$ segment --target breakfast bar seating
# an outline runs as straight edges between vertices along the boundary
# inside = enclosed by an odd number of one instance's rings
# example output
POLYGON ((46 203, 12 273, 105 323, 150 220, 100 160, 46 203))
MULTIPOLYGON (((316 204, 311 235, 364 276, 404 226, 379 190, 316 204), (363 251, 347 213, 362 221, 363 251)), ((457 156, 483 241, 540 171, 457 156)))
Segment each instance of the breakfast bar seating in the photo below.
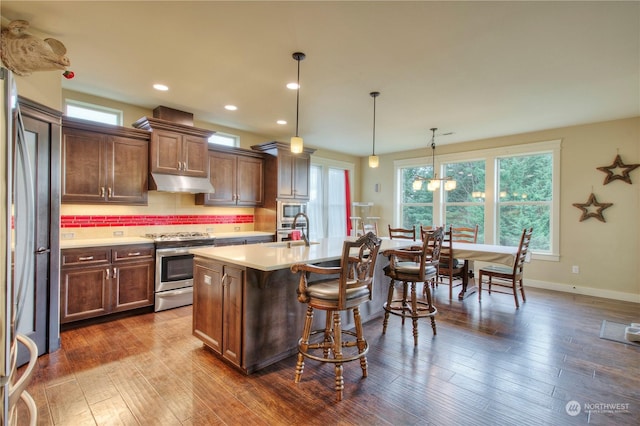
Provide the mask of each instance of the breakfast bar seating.
POLYGON ((404 325, 404 318, 411 318, 413 327, 414 346, 418 344, 418 319, 429 317, 434 335, 437 335, 435 317, 437 310, 433 303, 431 291, 429 284, 434 283, 438 275, 438 269, 444 234, 443 228, 438 228, 424 233, 422 237, 423 241, 421 248, 387 250, 382 253, 389 258, 390 263, 385 269, 385 274, 391 278, 389 286, 387 301, 384 305, 383 335, 386 333, 390 314, 400 316, 404 325), (417 299, 416 286, 418 282, 424 283, 426 301, 417 299), (402 282, 402 298, 395 298, 395 283, 398 281, 402 282), (410 282, 410 295, 408 286, 410 282))
POLYGON ((372 299, 372 291, 375 266, 381 242, 371 231, 355 241, 344 241, 340 266, 330 267, 323 267, 310 264, 295 264, 291 266, 291 271, 299 274, 298 301, 307 304, 307 308, 302 335, 298 343, 298 353, 295 374, 295 383, 299 383, 304 369, 304 359, 307 358, 322 362, 332 363, 335 367, 335 388, 337 401, 343 400, 344 380, 342 363, 359 360, 363 377, 367 377, 367 361, 366 357, 369 347, 363 333, 362 323, 359 305, 372 299), (314 309, 325 310, 326 319, 324 329, 312 330, 314 309), (342 329, 341 311, 352 311, 356 332, 342 329), (321 275, 334 275, 329 279, 308 283, 308 277, 311 273, 321 275), (322 336, 316 340, 313 336, 322 336))

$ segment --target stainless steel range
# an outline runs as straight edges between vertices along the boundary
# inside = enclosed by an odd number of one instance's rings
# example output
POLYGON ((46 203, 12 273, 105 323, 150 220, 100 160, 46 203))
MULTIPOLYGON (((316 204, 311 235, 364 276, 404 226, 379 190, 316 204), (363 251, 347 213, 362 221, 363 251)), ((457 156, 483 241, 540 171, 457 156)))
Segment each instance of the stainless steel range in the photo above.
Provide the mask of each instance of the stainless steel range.
POLYGON ((213 247, 215 239, 206 233, 196 232, 178 232, 176 233, 154 234, 146 234, 144 237, 154 239, 156 250, 155 299, 155 311, 159 311, 192 304, 193 300, 193 254, 188 253, 191 248, 200 247, 213 247))

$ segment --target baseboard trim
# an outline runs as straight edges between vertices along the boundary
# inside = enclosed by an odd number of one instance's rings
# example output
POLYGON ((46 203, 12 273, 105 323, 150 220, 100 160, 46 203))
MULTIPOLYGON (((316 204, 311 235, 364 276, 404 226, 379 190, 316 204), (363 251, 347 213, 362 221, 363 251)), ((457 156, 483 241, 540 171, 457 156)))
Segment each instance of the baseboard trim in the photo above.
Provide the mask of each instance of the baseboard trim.
POLYGON ((525 288, 528 287, 538 288, 564 292, 605 298, 636 303, 640 303, 640 294, 628 293, 603 289, 587 287, 583 287, 566 284, 550 282, 535 280, 525 279, 525 288))

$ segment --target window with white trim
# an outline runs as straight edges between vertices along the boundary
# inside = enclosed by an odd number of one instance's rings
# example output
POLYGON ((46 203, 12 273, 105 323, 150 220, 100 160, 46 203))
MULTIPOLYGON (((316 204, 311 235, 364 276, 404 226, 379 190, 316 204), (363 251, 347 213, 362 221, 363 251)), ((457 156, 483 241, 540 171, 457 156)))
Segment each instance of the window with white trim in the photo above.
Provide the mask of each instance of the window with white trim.
POLYGON ((65 99, 65 114, 69 117, 84 119, 101 123, 121 126, 123 122, 123 111, 98 105, 69 99, 65 99))
POLYGON ((208 140, 209 144, 214 144, 233 147, 237 147, 240 146, 240 138, 234 135, 223 133, 217 132, 211 136, 210 136, 208 140))
POLYGON ((428 157, 395 161, 395 168, 397 209, 394 213, 394 224, 404 227, 449 224, 457 226, 479 225, 478 241, 491 244, 517 245, 523 228, 533 227, 534 231, 530 247, 538 259, 559 260, 559 199, 560 193, 559 172, 561 142, 559 140, 438 156, 435 160, 435 168, 439 176, 449 176, 456 180, 456 189, 446 192, 443 185, 434 192, 427 191, 424 184, 421 190, 414 190, 412 184, 416 176, 428 178, 432 176, 431 164, 432 159, 428 157))

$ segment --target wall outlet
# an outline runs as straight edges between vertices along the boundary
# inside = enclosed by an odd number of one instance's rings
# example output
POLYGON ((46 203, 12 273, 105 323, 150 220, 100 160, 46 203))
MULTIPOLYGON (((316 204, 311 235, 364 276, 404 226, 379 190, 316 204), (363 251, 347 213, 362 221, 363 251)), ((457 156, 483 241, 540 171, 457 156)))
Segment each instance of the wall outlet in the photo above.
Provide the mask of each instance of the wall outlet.
POLYGON ((579 273, 579 266, 577 265, 573 265, 572 268, 572 273, 577 274, 579 273))
POLYGON ((62 233, 61 236, 62 239, 72 239, 76 236, 75 235, 73 232, 70 232, 66 233, 62 233))
POLYGON ((210 228, 206 228, 206 232, 208 233, 212 233, 214 232, 214 228, 212 227, 208 227, 210 228))
POLYGON ((123 235, 123 231, 114 231, 113 234, 114 237, 122 237, 123 235))
POLYGON ((239 226, 235 226, 234 229, 234 231, 240 231, 240 227, 239 226))

